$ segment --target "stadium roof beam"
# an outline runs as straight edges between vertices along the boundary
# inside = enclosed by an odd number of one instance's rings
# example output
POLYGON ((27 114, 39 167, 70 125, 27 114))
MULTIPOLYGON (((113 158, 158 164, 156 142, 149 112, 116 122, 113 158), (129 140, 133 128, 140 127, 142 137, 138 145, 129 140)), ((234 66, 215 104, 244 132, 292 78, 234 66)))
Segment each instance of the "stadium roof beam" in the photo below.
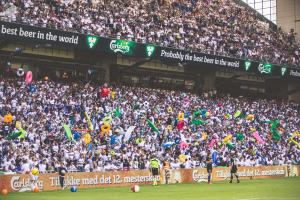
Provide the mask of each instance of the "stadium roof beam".
POLYGON ((238 78, 242 76, 240 75, 234 75, 230 77, 227 79, 233 80, 238 78))
POLYGON ((125 71, 128 70, 135 69, 133 68, 138 68, 142 65, 150 61, 152 59, 149 58, 145 58, 147 59, 144 59, 140 61, 138 61, 133 64, 127 68, 126 67, 125 71))

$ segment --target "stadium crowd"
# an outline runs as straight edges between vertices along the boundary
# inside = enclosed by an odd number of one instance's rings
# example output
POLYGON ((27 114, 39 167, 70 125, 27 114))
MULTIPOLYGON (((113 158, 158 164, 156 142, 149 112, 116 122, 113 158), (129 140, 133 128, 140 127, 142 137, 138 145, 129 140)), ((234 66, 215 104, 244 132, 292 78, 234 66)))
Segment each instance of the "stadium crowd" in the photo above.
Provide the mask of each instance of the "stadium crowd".
MULTIPOLYGON (((0 78, 0 171, 22 173, 28 172, 33 166, 38 166, 41 173, 56 171, 62 161, 67 167, 68 171, 99 171, 144 169, 148 168, 150 156, 155 156, 162 161, 169 161, 172 168, 184 168, 205 167, 207 153, 213 155, 214 166, 226 166, 232 157, 236 158, 241 166, 297 164, 300 160, 300 150, 297 145, 290 140, 291 136, 300 130, 299 104, 261 100, 251 100, 244 97, 235 98, 228 95, 213 96, 206 94, 200 96, 196 94, 158 89, 152 89, 123 86, 98 86, 87 83, 62 83, 50 81, 37 81, 29 86, 21 79, 0 78), (257 133, 260 138, 253 137, 253 133, 257 133)), ((299 134, 294 139, 299 142, 299 134)))
POLYGON ((44 1, 38 0, 34 1, 30 0, 2 0, 0 4, 0 15, 1 19, 5 20, 58 29, 83 33, 93 34, 101 36, 125 39, 143 43, 153 43, 158 45, 196 51, 206 52, 212 54, 239 57, 292 66, 300 66, 300 46, 295 43, 295 33, 291 31, 290 33, 284 33, 279 29, 272 27, 267 23, 262 21, 254 11, 239 4, 232 0, 189 0, 185 1, 179 0, 129 0, 125 1, 111 0, 48 0, 44 1))

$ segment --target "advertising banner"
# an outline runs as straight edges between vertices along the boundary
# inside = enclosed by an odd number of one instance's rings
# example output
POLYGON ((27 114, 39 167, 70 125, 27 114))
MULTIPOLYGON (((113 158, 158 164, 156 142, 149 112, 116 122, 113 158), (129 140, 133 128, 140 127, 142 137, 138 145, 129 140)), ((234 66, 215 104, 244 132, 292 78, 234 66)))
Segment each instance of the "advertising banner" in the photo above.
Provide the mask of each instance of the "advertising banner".
MULTIPOLYGON (((152 184, 153 178, 149 171, 150 170, 138 170, 134 171, 118 171, 114 172, 68 173, 65 178, 65 186, 76 186, 80 188, 110 187, 115 186, 130 186, 134 184, 152 184)), ((191 183, 206 182, 208 174, 205 168, 198 168, 196 169, 177 169, 169 170, 169 175, 167 178, 164 170, 161 169, 160 184, 171 183, 191 183)), ((238 172, 240 179, 265 179, 287 177, 288 175, 286 166, 262 166, 258 167, 239 167, 238 172)), ((18 192, 31 191, 30 180, 30 176, 27 174, 17 174, 13 175, 0 175, 0 190, 5 188, 9 191, 18 192)), ((39 174, 38 184, 39 190, 55 190, 60 189, 58 173, 54 173, 52 174, 39 174)), ((224 168, 213 168, 212 177, 212 181, 222 181, 230 179, 230 168, 226 167, 224 168)), ((290 176, 298 176, 299 167, 293 166, 289 173, 290 176)))
MULTIPOLYGON (((108 187, 113 186, 129 186, 133 184, 148 184, 152 183, 153 179, 152 175, 150 174, 149 170, 143 170, 139 171, 128 171, 106 172, 80 173, 67 173, 65 180, 65 186, 76 186, 79 188, 108 187)), ((20 192, 29 191, 31 190, 30 179, 30 174, 18 174, 14 175, 0 175, 0 191, 4 188, 9 191, 20 192)), ((51 174, 40 174, 38 181, 38 186, 40 190, 55 190, 60 189, 59 178, 58 173, 53 173, 51 174)))
POLYGON ((11 23, 0 21, 0 36, 4 38, 11 39, 15 41, 21 41, 35 43, 47 43, 57 45, 79 47, 79 41, 86 37, 85 36, 81 34, 69 32, 62 31, 51 29, 32 26, 16 24, 17 23, 11 23))
MULTIPOLYGON (((241 180, 242 179, 262 179, 273 178, 286 177, 287 175, 287 167, 285 166, 262 166, 258 167, 239 167, 238 170, 238 174, 241 180)), ((207 182, 207 180, 208 174, 206 169, 204 168, 196 168, 198 169, 175 170, 171 170, 170 178, 169 182, 171 183, 202 182, 207 182)), ((212 181, 220 181, 229 180, 230 178, 230 168, 226 167, 222 167, 218 168, 213 168, 212 175, 211 177, 212 181)), ((162 178, 165 179, 165 177, 162 178)))
POLYGON ((208 67, 223 68, 255 73, 257 74, 264 75, 279 76, 283 78, 288 77, 300 78, 300 70, 289 68, 285 66, 274 65, 269 63, 261 63, 249 60, 203 53, 164 47, 153 45, 155 44, 144 44, 126 40, 107 38, 94 35, 89 35, 63 31, 52 29, 6 22, 0 21, 0 38, 16 41, 21 41, 33 44, 38 44, 43 43, 50 44, 78 49, 87 50, 112 54, 121 54, 121 55, 147 59, 155 59, 176 64, 183 63, 204 67, 208 67))

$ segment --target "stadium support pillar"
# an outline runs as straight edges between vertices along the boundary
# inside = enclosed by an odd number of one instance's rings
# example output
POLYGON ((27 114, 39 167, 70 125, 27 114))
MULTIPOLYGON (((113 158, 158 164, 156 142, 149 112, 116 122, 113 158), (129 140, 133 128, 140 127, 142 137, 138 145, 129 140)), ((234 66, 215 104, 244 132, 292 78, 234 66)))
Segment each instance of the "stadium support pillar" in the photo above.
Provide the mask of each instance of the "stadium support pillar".
POLYGON ((300 86, 298 84, 292 83, 293 84, 289 84, 288 87, 288 99, 289 101, 300 102, 300 86))
POLYGON ((103 68, 105 72, 104 81, 107 83, 111 82, 110 81, 110 74, 111 66, 115 64, 116 61, 114 61, 114 58, 109 56, 108 57, 102 60, 102 68, 103 68))
POLYGON ((206 71, 204 72, 203 73, 203 91, 211 91, 216 89, 215 83, 216 79, 216 76, 215 71, 206 71))

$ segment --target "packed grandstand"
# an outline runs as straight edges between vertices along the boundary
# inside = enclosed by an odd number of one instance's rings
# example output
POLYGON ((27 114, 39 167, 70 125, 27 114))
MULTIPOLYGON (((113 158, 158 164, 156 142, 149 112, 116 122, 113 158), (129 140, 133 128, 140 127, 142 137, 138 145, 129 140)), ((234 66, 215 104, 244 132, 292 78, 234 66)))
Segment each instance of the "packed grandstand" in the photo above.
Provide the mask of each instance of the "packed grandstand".
MULTIPOLYGON (((150 157, 155 156, 161 161, 168 161, 172 169, 205 167, 207 154, 212 154, 213 166, 228 166, 231 158, 237 158, 239 166, 283 165, 299 164, 300 160, 300 122, 299 103, 231 96, 214 91, 198 94, 188 91, 169 90, 127 86, 111 83, 102 85, 81 80, 57 80, 46 76, 34 77, 32 82, 26 83, 24 75, 0 73, 0 171, 7 173, 25 173, 38 166, 40 173, 56 172, 63 161, 69 172, 98 172, 116 170, 148 169, 150 157)), ((275 26, 263 20, 253 11, 231 0, 159 0, 155 1, 137 0, 120 1, 112 0, 67 0, 61 1, 1 0, 0 5, 0 16, 1 20, 101 36, 135 41, 141 43, 152 43, 162 46, 240 58, 245 58, 294 67, 300 66, 300 47, 296 44, 294 32, 285 33, 275 26)))
POLYGON ((300 159, 300 154, 295 137, 295 142, 290 140, 291 135, 297 134, 300 127, 299 105, 292 103, 278 103, 274 101, 260 100, 252 100, 241 97, 234 97, 209 94, 197 95, 183 92, 120 86, 99 86, 86 83, 63 83, 48 81, 37 81, 29 87, 22 79, 13 79, 1 78, 0 86, 1 138, 0 136, 1 171, 22 173, 29 170, 34 166, 38 166, 41 173, 55 171, 61 162, 65 162, 69 171, 98 171, 131 169, 144 169, 148 167, 150 156, 155 155, 161 160, 170 162, 172 168, 192 168, 205 166, 205 158, 208 153, 213 153, 214 166, 227 166, 230 156, 238 159, 241 166, 297 164, 300 159))
POLYGON ((249 9, 233 0, 190 0, 186 1, 176 0, 138 1, 140 0, 117 1, 113 0, 109 1, 103 0, 67 0, 61 1, 49 0, 45 1, 17 0, 5 0, 0 2, 0 16, 1 20, 29 24, 35 26, 39 26, 102 36, 130 40, 142 43, 152 43, 163 46, 202 52, 206 52, 212 54, 244 58, 291 66, 300 66, 300 47, 295 42, 295 32, 286 33, 272 24, 261 19, 255 11, 249 9))

